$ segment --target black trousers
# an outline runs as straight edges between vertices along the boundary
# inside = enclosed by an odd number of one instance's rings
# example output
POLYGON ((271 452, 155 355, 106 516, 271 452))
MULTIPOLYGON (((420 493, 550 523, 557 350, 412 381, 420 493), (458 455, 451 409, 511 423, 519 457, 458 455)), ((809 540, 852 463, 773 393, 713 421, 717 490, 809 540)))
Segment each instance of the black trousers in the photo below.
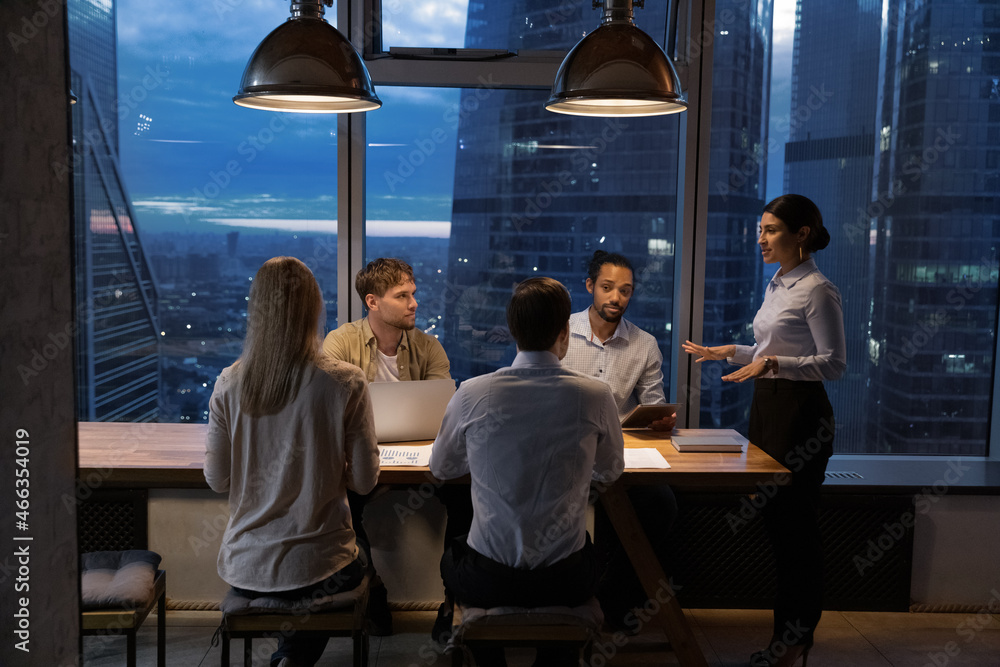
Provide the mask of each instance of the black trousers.
MULTIPOLYGON (((597 589, 598 569, 593 546, 588 535, 582 549, 551 565, 530 570, 514 568, 490 559, 469 547, 464 535, 453 540, 444 552, 440 568, 445 587, 463 604, 487 608, 501 606, 539 607, 561 605, 577 607, 593 597, 597 589)), ((576 651, 563 649, 538 649, 534 665, 538 667, 575 667, 578 661, 576 651)), ((506 664, 502 649, 475 649, 476 664, 485 667, 502 667, 506 664)))
POLYGON ((443 582, 460 603, 479 607, 518 606, 529 608, 554 605, 579 606, 595 595, 598 578, 598 570, 593 546, 588 535, 583 548, 558 562, 535 569, 519 569, 494 561, 469 547, 464 535, 453 540, 444 553, 440 566, 443 582))
POLYGON ((832 453, 835 428, 833 411, 821 382, 808 382, 779 379, 756 379, 749 428, 749 440, 787 467, 792 473, 791 484, 778 487, 772 498, 766 498, 761 511, 775 559, 776 587, 772 641, 790 645, 810 643, 822 613, 823 591, 823 547, 818 518, 820 493, 828 461, 832 453))

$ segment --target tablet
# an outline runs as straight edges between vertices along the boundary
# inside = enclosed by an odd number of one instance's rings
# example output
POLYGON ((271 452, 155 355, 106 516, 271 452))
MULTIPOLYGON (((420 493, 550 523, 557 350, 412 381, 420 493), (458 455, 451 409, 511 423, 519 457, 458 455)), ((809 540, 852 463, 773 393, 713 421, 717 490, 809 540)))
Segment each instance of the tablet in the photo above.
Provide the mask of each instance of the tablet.
POLYGON ((654 421, 673 415, 679 408, 683 404, 673 404, 647 405, 641 404, 632 409, 621 421, 622 428, 646 428, 654 421))

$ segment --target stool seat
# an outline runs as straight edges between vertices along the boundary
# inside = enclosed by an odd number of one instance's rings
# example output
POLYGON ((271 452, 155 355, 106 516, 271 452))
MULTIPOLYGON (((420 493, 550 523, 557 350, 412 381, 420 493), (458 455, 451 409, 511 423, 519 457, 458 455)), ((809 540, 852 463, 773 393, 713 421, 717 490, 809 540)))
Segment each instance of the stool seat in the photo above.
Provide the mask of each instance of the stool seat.
POLYGON ((140 550, 113 552, 89 552, 81 555, 81 634, 85 636, 104 635, 126 635, 126 659, 128 667, 136 667, 136 633, 155 605, 157 609, 157 667, 165 667, 166 638, 165 627, 166 605, 166 572, 156 569, 161 557, 153 552, 140 550))
POLYGON ((368 596, 371 576, 368 572, 356 588, 315 599, 291 600, 276 597, 262 596, 251 599, 230 591, 220 605, 224 615, 221 634, 222 650, 221 664, 226 667, 230 664, 229 644, 232 639, 242 638, 244 642, 244 667, 252 667, 252 639, 291 633, 331 637, 351 637, 353 642, 353 666, 368 667, 369 637, 366 629, 368 614, 368 596))
POLYGON ((457 604, 453 620, 453 631, 451 639, 453 666, 458 667, 464 663, 465 653, 463 647, 482 646, 562 647, 575 648, 583 653, 583 657, 587 659, 591 644, 598 635, 604 617, 597 598, 592 598, 578 607, 554 606, 533 608, 509 607, 480 608, 457 604))

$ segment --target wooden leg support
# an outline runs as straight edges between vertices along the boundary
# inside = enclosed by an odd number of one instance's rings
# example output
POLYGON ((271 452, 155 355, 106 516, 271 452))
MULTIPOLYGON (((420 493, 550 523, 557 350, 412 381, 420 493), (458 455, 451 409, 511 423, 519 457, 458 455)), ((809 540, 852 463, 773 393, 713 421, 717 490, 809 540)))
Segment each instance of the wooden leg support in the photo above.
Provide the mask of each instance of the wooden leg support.
POLYGON ((668 580, 643 531, 623 485, 615 484, 601 495, 601 501, 640 581, 649 600, 657 603, 655 617, 667 636, 682 667, 707 667, 707 662, 691 631, 690 627, 678 603, 668 580))

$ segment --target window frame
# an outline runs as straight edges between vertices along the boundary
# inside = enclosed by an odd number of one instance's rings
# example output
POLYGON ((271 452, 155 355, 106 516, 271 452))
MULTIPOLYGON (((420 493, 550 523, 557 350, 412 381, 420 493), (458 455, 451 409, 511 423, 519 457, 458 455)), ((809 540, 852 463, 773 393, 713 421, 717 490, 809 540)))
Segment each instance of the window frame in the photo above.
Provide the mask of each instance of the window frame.
MULTIPOLYGON (((715 0, 680 0, 676 53, 687 55, 675 60, 690 107, 682 116, 679 153, 683 156, 683 165, 678 170, 678 219, 686 222, 677 226, 672 350, 678 350, 682 341, 702 339, 706 258, 710 142, 712 115, 712 70, 715 0)), ((491 61, 461 58, 461 50, 445 59, 424 59, 398 58, 382 49, 379 18, 380 0, 349 0, 338 3, 337 25, 345 26, 355 46, 362 52, 376 88, 380 86, 479 87, 485 81, 504 88, 544 89, 550 86, 565 53, 560 51, 536 51, 491 61)), ((338 121, 338 298, 338 321, 342 323, 362 317, 361 301, 353 291, 352 277, 363 267, 365 228, 365 166, 366 132, 365 114, 344 114, 338 121)), ((701 364, 695 364, 691 354, 670 361, 670 401, 685 404, 678 424, 699 427, 701 364)), ((866 462, 879 462, 888 475, 890 467, 904 460, 939 461, 956 460, 981 464, 1000 462, 1000 449, 990 445, 1000 441, 1000 419, 991 419, 986 457, 877 455, 835 455, 832 465, 862 456, 866 462)), ((993 395, 1000 391, 1000 374, 994 370, 993 395)), ((999 350, 994 344, 994 369, 999 350)), ((996 415, 997 408, 994 400, 991 414, 996 415)))

